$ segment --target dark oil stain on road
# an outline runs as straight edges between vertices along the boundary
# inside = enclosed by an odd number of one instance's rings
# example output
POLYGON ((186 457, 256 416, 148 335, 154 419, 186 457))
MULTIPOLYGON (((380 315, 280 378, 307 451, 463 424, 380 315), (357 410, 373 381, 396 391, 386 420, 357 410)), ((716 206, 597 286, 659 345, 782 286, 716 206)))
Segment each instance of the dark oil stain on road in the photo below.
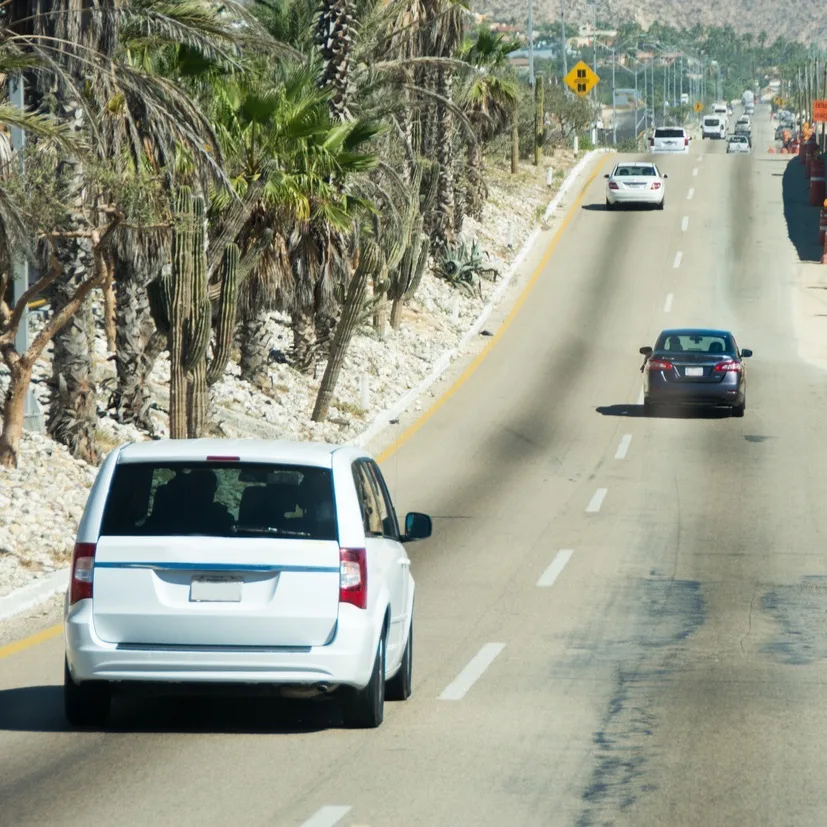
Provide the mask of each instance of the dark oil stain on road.
POLYGON ((700 582, 656 578, 637 581, 625 603, 634 614, 628 636, 621 640, 607 640, 605 657, 617 660, 614 689, 600 727, 594 735, 595 765, 582 796, 583 806, 577 821, 578 827, 610 824, 642 796, 655 790, 647 781, 647 764, 654 758, 651 739, 658 725, 657 710, 658 696, 663 686, 681 666, 685 643, 704 623, 706 610, 700 582))
POLYGON ((796 584, 774 586, 763 595, 760 603, 761 609, 775 621, 777 632, 775 638, 764 646, 764 651, 784 663, 791 665, 804 665, 827 658, 827 576, 805 576, 796 584))

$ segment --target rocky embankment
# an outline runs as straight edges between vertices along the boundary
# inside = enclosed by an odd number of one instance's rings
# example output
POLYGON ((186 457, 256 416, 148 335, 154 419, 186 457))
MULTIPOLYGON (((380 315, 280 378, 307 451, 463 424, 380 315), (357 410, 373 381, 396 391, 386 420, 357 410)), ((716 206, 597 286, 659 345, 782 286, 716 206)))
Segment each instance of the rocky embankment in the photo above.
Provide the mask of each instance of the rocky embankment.
MULTIPOLYGON (((497 283, 483 280, 481 297, 472 297, 427 273, 416 296, 405 309, 402 326, 380 338, 371 327, 364 327, 353 340, 327 422, 311 423, 310 417, 319 380, 303 376, 276 360, 270 365, 270 387, 264 391, 238 378, 238 366, 232 363, 225 378, 212 389, 212 418, 219 434, 348 442, 364 431, 376 416, 424 380, 443 353, 454 348, 475 322, 497 283), (363 383, 367 383, 367 399, 362 395, 363 383)), ((0 597, 45 574, 68 565, 76 527, 97 469, 72 457, 64 447, 45 436, 24 434, 18 469, 0 469, 0 597)), ((547 187, 545 168, 523 167, 516 177, 494 168, 489 177, 490 196, 481 222, 466 219, 462 237, 478 242, 487 255, 487 265, 504 272, 532 231, 575 159, 569 153, 559 152, 553 157, 554 184, 547 187)), ((146 434, 114 421, 106 411, 106 394, 100 393, 98 437, 104 452, 119 443, 149 438, 146 434)), ((153 376, 159 405, 155 423, 160 434, 166 434, 169 367, 166 359, 160 359, 153 376)), ((288 350, 291 333, 284 315, 273 313, 270 322, 273 351, 288 350)), ((47 379, 52 371, 48 352, 35 368, 35 391, 45 410, 48 399, 47 379)), ((113 371, 102 332, 96 345, 97 380, 104 381, 113 371)), ((4 393, 8 378, 0 366, 0 393, 4 393)))

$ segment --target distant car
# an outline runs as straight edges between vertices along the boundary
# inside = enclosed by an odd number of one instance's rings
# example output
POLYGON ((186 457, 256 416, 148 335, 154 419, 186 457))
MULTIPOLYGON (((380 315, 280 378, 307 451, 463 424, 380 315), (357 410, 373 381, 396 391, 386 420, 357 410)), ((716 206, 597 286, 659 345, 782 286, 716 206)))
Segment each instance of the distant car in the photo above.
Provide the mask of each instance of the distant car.
POLYGON ((723 139, 726 134, 726 120, 718 115, 710 115, 704 117, 702 121, 702 139, 723 139))
POLYGON ((736 134, 729 137, 727 143, 727 154, 749 154, 751 149, 750 144, 749 137, 741 134, 736 134))
POLYGON ((385 697, 404 701, 411 693, 414 585, 405 544, 431 535, 430 517, 409 513, 401 530, 384 478, 376 462, 360 448, 284 441, 205 439, 145 442, 115 448, 99 471, 78 529, 65 610, 65 653, 64 706, 69 723, 78 726, 106 724, 113 692, 217 685, 251 692, 256 686, 290 697, 312 697, 336 692, 348 727, 376 727, 382 722, 385 697))
POLYGON ((785 137, 785 133, 790 134, 792 133, 792 129, 791 125, 786 124, 782 123, 776 128, 775 135, 775 140, 783 140, 785 137))
POLYGON ((732 416, 743 418, 746 404, 746 371, 743 360, 752 356, 752 350, 739 350, 732 333, 719 329, 665 329, 659 336, 654 347, 641 347, 640 351, 646 358, 641 369, 644 375, 644 414, 652 416, 660 405, 723 407, 730 409, 732 416))
POLYGON ((668 176, 661 173, 655 164, 643 162, 628 162, 617 164, 611 174, 603 176, 608 180, 606 192, 606 208, 611 210, 620 205, 632 204, 649 205, 661 210, 665 207, 665 180, 668 176))
POLYGON ((690 139, 686 130, 680 127, 657 127, 654 131, 653 135, 650 139, 650 152, 654 154, 688 154, 690 145, 690 139))
POLYGON ((741 116, 737 121, 735 127, 735 131, 744 130, 748 133, 751 132, 751 122, 749 116, 741 116))

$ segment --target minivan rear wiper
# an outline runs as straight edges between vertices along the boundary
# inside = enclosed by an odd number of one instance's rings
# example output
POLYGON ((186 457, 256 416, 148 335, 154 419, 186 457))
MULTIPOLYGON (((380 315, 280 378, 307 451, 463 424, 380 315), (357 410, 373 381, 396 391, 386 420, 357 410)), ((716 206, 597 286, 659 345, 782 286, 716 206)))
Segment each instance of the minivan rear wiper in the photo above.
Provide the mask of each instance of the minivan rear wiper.
POLYGON ((231 529, 235 534, 258 535, 271 536, 312 538, 312 536, 309 532, 284 529, 271 526, 235 526, 231 529))

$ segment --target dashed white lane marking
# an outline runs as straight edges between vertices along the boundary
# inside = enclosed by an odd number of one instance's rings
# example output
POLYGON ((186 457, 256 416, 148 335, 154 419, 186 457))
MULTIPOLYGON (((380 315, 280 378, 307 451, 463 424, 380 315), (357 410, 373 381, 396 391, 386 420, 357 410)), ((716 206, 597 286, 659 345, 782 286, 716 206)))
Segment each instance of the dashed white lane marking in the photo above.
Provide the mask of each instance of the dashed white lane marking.
POLYGON ((642 387, 641 389, 638 398, 637 405, 640 406, 644 404, 644 391, 642 387))
POLYGON ((687 195, 687 200, 692 200, 692 199, 694 195, 694 188, 689 188, 687 195))
POLYGON ((537 583, 537 587, 551 587, 554 583, 570 559, 573 554, 573 549, 561 549, 555 556, 552 562, 541 576, 537 583))
POLYGON ((678 251, 675 255, 673 266, 675 269, 679 268, 682 260, 682 251, 678 251))
POLYGON ((442 693, 439 697, 440 700, 461 700, 468 691, 481 676, 505 647, 505 643, 486 643, 462 671, 459 675, 442 693))
POLYGON ((703 162, 704 158, 703 154, 698 157, 698 163, 703 162))
POLYGON ((682 219, 681 226, 682 232, 686 232, 688 229, 689 221, 689 217, 685 215, 682 219))
POLYGON ((595 513, 599 512, 603 502, 607 493, 607 488, 598 488, 586 508, 586 513, 595 513))
POLYGON ((345 805, 329 805, 321 808, 309 819, 302 824, 301 827, 333 827, 340 822, 351 809, 351 806, 345 805))
POLYGON ((667 294, 664 306, 664 312, 668 314, 671 310, 673 301, 673 293, 667 294))
POLYGON ((692 171, 692 176, 695 177, 697 176, 699 171, 698 167, 694 167, 692 171))
POLYGON ((633 435, 627 434, 622 437, 614 458, 620 460, 626 458, 633 435))

